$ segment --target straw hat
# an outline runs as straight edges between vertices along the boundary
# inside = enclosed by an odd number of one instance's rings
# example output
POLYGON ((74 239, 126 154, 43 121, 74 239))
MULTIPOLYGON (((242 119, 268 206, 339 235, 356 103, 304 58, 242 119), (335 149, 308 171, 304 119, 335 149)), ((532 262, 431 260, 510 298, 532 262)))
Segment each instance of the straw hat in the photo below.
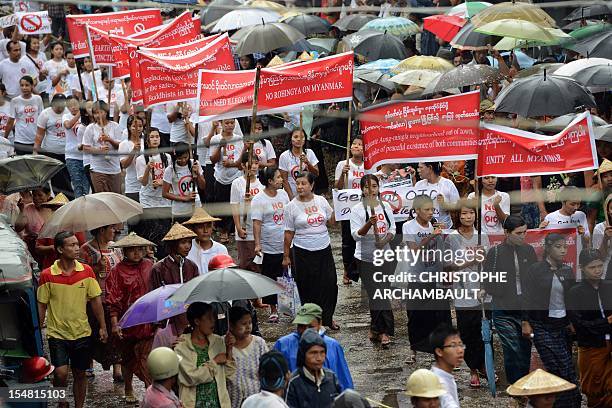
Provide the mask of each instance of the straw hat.
POLYGON ((312 55, 309 53, 305 51, 297 58, 301 61, 305 61, 304 62, 313 60, 314 59, 312 55))
POLYGON ((204 208, 197 207, 194 212, 192 216, 189 220, 184 222, 183 225, 187 226, 188 225, 200 224, 218 221, 221 221, 221 219, 213 217, 208 214, 204 208))
POLYGON ((536 369, 536 370, 521 378, 507 388, 506 392, 512 396, 530 396, 557 393, 567 391, 576 388, 576 385, 565 380, 555 375, 549 373, 541 369, 536 369))
POLYGON ((273 57, 271 61, 267 64, 266 68, 272 68, 277 66, 282 65, 285 63, 280 57, 276 56, 273 57))
POLYGON ((198 236, 189 229, 185 227, 177 222, 171 228, 162 240, 163 241, 173 241, 188 238, 195 238, 198 236))
POLYGON ((137 235, 135 232, 131 232, 125 237, 116 242, 111 245, 112 248, 123 248, 132 247, 153 246, 157 246, 154 243, 137 235))
POLYGON ((608 160, 609 159, 604 159, 599 168, 595 173, 595 175, 600 174, 606 173, 610 171, 612 171, 612 161, 608 160))
POLYGON ((47 202, 42 204, 44 206, 63 206, 63 205, 68 203, 69 199, 62 193, 58 193, 53 199, 47 202))

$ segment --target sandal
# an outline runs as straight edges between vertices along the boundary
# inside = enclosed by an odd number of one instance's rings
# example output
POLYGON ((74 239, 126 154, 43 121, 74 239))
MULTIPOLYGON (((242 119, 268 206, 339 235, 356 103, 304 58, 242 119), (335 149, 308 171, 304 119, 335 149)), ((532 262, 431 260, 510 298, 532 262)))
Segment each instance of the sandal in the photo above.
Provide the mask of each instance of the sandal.
POLYGON ((384 334, 381 334, 380 337, 381 346, 384 348, 388 348, 391 343, 391 340, 388 335, 384 334))
POLYGON ((343 285, 347 286, 351 286, 352 284, 352 283, 351 279, 347 276, 343 276, 343 285))
POLYGON ((479 376, 476 374, 472 374, 471 377, 469 386, 472 388, 480 388, 481 385, 479 376))
POLYGON ((340 326, 336 321, 332 321, 332 323, 329 327, 330 330, 333 331, 338 331, 340 330, 340 326))
POLYGON ((271 314, 268 319, 268 323, 277 323, 279 322, 279 318, 278 314, 271 314))
POLYGON ((124 402, 128 404, 135 404, 139 401, 136 398, 133 393, 129 394, 126 394, 124 397, 124 402))

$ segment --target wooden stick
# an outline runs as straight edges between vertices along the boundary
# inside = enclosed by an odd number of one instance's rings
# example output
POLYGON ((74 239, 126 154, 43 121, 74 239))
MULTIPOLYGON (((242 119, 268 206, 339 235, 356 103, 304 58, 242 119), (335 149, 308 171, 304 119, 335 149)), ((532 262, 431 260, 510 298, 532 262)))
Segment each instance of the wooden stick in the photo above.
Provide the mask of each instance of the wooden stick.
MULTIPOLYGON (((347 130, 346 147, 346 164, 350 166, 350 147, 351 141, 352 119, 352 101, 349 101, 348 116, 347 130)), ((344 187, 345 189, 349 188, 348 183, 349 178, 348 173, 345 176, 345 180, 344 187)))
MULTIPOLYGON (((94 63, 95 59, 94 58, 92 49, 93 49, 89 32, 86 25, 86 29, 88 42, 89 53, 90 59, 92 63, 92 84, 94 92, 94 102, 99 100, 99 99, 96 82, 95 73, 95 67, 94 63)), ((109 105, 110 103, 110 97, 109 99, 109 105)))
MULTIPOLYGON (((77 74, 80 88, 82 95, 82 101, 86 101, 86 96, 82 80, 81 74, 81 70, 78 63, 76 65, 77 70, 77 74)), ((79 103, 80 108, 81 107, 81 103, 79 103)))
MULTIPOLYGON (((479 217, 480 211, 481 213, 482 199, 478 183, 477 170, 478 172, 478 159, 475 159, 474 180, 474 188, 475 196, 477 204, 475 211, 475 220, 478 224, 478 230, 477 234, 478 240, 478 245, 481 245, 481 232, 482 228, 481 221, 479 217)), ((480 269, 480 263, 479 266, 480 269)))
MULTIPOLYGON (((253 145, 254 141, 253 136, 255 129, 255 123, 257 116, 258 95, 259 91, 260 77, 261 71, 261 67, 257 66, 256 73, 254 88, 252 111, 251 123, 251 127, 249 137, 251 142, 248 147, 248 158, 246 174, 245 197, 249 194, 250 190, 250 184, 251 170, 253 158, 253 145)), ((246 229, 246 224, 248 216, 248 205, 245 200, 245 205, 243 217, 243 221, 246 229)))

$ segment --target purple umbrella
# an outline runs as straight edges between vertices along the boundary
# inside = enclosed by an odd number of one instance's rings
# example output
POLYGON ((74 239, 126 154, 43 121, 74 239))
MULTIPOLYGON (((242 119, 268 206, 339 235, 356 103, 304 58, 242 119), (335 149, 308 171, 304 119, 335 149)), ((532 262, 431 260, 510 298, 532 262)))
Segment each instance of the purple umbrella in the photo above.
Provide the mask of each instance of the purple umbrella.
POLYGON ((186 312, 188 304, 181 302, 172 301, 168 299, 182 284, 172 284, 160 287, 146 294, 135 301, 129 308, 118 323, 122 329, 143 324, 156 322, 170 318, 186 312))

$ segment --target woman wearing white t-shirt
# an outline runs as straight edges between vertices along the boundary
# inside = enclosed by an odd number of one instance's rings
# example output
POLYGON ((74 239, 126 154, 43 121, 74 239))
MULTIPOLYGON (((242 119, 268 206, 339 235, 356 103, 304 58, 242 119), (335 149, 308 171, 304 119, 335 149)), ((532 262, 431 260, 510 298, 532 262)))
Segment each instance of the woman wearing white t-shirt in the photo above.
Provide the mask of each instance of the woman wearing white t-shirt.
MULTIPOLYGON (((612 280, 612 274, 608 273, 610 261, 612 257, 612 227, 605 221, 597 224, 594 228, 592 241, 593 249, 599 250, 604 261, 604 274, 603 279, 612 280)), ((607 219, 612 221, 612 194, 606 200, 604 205, 606 206, 605 210, 607 213, 607 219)))
POLYGON ((27 65, 29 64, 28 72, 39 72, 39 80, 36 86, 36 93, 42 93, 46 92, 50 84, 47 74, 44 68, 44 65, 47 60, 45 53, 41 49, 41 42, 39 38, 35 36, 30 36, 26 42, 26 46, 23 62, 27 65))
POLYGON ((326 223, 335 224, 334 211, 325 198, 313 193, 315 177, 312 173, 299 173, 296 178, 296 189, 297 195, 287 206, 284 214, 285 218, 285 227, 283 261, 284 268, 292 264, 292 273, 296 282, 302 303, 314 303, 322 307, 322 323, 333 330, 338 330, 340 326, 332 319, 336 307, 338 291, 335 266, 332 254, 330 238, 326 223))
MULTIPOLYGON (((267 139, 261 137, 264 131, 264 125, 262 120, 259 117, 255 119, 254 130, 254 137, 255 141, 253 144, 253 153, 258 159, 260 167, 276 167, 276 155, 272 143, 267 139)), ((245 143, 244 151, 247 151, 249 142, 245 143)))
POLYGON ((106 102, 109 106, 109 115, 111 119, 119 124, 121 129, 124 130, 127 128, 127 122, 129 107, 129 102, 126 98, 122 87, 116 84, 114 79, 109 79, 108 75, 108 71, 102 71, 101 77, 103 86, 102 89, 98 89, 99 95, 99 99, 106 102), (109 92, 110 94, 110 102, 109 99, 109 92))
POLYGON ((263 190, 263 186, 257 178, 257 174, 259 167, 259 163, 257 157, 253 156, 250 171, 248 168, 248 154, 245 150, 241 157, 241 162, 244 175, 232 181, 230 201, 235 228, 235 236, 238 253, 238 260, 239 268, 254 271, 258 270, 253 262, 255 255, 255 243, 253 235, 253 228, 250 207, 250 203, 253 197, 263 190), (247 176, 249 179, 249 192, 246 191, 247 176), (245 212, 247 215, 246 220, 244 216, 245 212))
MULTIPOLYGON (((255 243, 255 254, 263 257, 261 265, 261 274, 275 280, 282 275, 283 244, 284 236, 283 228, 284 222, 284 211, 289 202, 288 194, 283 190, 283 180, 279 170, 275 167, 264 167, 259 172, 259 179, 264 187, 251 201, 251 215, 253 222, 253 232, 255 243)), ((277 295, 271 295, 262 299, 262 303, 270 305, 271 311, 269 322, 274 323, 278 322, 277 303, 277 295)))
POLYGON ((460 198, 458 190, 452 181, 440 175, 441 167, 439 162, 424 163, 422 161, 418 166, 417 170, 421 180, 415 184, 415 190, 422 189, 426 191, 422 194, 428 194, 434 201, 434 218, 441 224, 442 228, 452 228, 453 222, 451 215, 449 211, 460 198))
POLYGON ((120 156, 116 154, 121 138, 121 130, 116 122, 109 121, 108 114, 108 105, 103 101, 94 102, 92 113, 96 122, 88 126, 83 137, 83 146, 84 152, 91 154, 90 175, 94 192, 113 192, 121 194, 121 175, 120 156))
POLYGON ((371 320, 369 336, 371 341, 379 341, 384 348, 390 344, 390 336, 394 336, 394 319, 390 299, 375 299, 376 291, 390 288, 388 283, 374 281, 374 273, 381 272, 385 275, 393 274, 392 263, 386 262, 380 267, 374 266, 374 250, 390 250, 389 243, 395 236, 395 225, 393 212, 388 203, 380 201, 379 192, 379 179, 374 175, 370 174, 360 178, 360 188, 362 192, 362 202, 352 207, 350 216, 349 229, 356 243, 354 255, 357 261, 357 269, 368 295, 371 320))
POLYGON ((296 196, 296 175, 305 171, 312 173, 316 178, 319 174, 319 170, 317 166, 319 160, 311 149, 305 148, 306 141, 304 132, 300 129, 294 129, 291 135, 291 148, 280 155, 279 160, 279 169, 283 178, 283 182, 284 188, 291 200, 296 196))
MULTIPOLYGON (((351 156, 349 160, 343 160, 337 163, 335 174, 335 188, 339 190, 346 189, 360 189, 360 181, 364 174, 363 153, 363 142, 361 137, 356 137, 353 141, 350 148, 351 156)), ((341 221, 342 251, 342 257, 344 269, 343 283, 350 286, 349 270, 353 262, 356 244, 351 234, 349 220, 341 221)))
POLYGON ((193 178, 195 177, 200 189, 205 189, 205 181, 198 163, 194 162, 190 159, 189 144, 178 142, 174 148, 173 163, 165 169, 163 177, 162 196, 172 202, 172 214, 173 222, 183 222, 188 220, 191 216, 195 207, 200 207, 201 204, 198 193, 193 188, 193 178))
POLYGON ((10 111, 10 103, 7 102, 5 98, 6 94, 6 89, 4 84, 0 83, 0 158, 6 158, 14 154, 14 149, 12 145, 12 141, 10 140, 10 136, 6 134, 5 130, 9 119, 10 111))
POLYGON ((120 161, 122 169, 126 171, 124 180, 125 190, 124 192, 126 196, 136 201, 139 201, 139 195, 141 184, 137 178, 135 161, 137 156, 141 151, 141 142, 144 125, 142 120, 134 115, 130 115, 127 122, 128 139, 121 141, 118 149, 119 153, 125 154, 120 161))
POLYGON ((64 45, 60 42, 55 42, 50 46, 52 59, 45 62, 43 68, 47 73, 50 83, 47 92, 51 99, 55 94, 60 93, 66 95, 70 94, 70 85, 68 82, 69 68, 67 62, 64 58, 64 45))
POLYGON ((43 101, 40 96, 33 94, 34 80, 29 76, 24 76, 19 80, 21 95, 12 99, 10 103, 9 119, 4 130, 6 135, 10 134, 14 127, 14 141, 15 151, 17 155, 30 154, 32 153, 37 131, 37 118, 44 109, 43 101))
MULTIPOLYGON (((481 231, 485 234, 503 234, 503 223, 510 213, 510 197, 508 193, 496 191, 497 177, 493 176, 486 176, 481 179, 482 190, 481 191, 481 231)), ((468 195, 468 199, 473 199, 476 193, 473 192, 468 195)))
POLYGON ((66 134, 65 154, 66 162, 66 166, 70 175, 70 178, 76 198, 89 194, 90 185, 84 166, 82 147, 82 141, 83 131, 78 131, 85 127, 81 121, 81 113, 79 107, 79 101, 72 96, 67 98, 67 110, 62 117, 62 121, 66 134))

